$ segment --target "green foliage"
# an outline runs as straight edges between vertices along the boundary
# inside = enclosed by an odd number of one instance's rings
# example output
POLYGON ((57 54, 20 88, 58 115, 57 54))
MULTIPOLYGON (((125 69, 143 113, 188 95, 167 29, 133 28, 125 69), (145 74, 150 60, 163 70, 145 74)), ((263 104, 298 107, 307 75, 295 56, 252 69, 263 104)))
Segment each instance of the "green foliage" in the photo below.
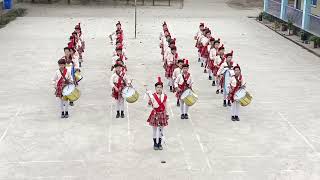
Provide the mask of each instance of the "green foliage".
POLYGON ((25 15, 26 13, 26 9, 22 8, 19 8, 11 10, 10 11, 2 15, 0 21, 0 28, 12 21, 16 19, 16 17, 21 17, 25 15))

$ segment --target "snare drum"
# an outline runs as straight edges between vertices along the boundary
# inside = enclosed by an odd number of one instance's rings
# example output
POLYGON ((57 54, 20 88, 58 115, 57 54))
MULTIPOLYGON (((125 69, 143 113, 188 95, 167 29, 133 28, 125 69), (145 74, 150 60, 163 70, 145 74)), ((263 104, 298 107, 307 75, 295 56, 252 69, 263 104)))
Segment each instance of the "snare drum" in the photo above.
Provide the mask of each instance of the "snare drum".
POLYGON ((198 97, 191 89, 187 89, 182 93, 181 98, 187 106, 191 106, 195 104, 197 102, 198 98, 198 97))
POLYGON ((139 98, 139 94, 134 88, 130 87, 126 87, 122 90, 122 94, 123 98, 125 98, 128 103, 132 103, 136 102, 139 98))
POLYGON ((80 95, 80 91, 76 88, 74 84, 70 84, 66 86, 63 89, 62 94, 64 99, 67 100, 71 100, 69 101, 73 102, 79 99, 80 95))
POLYGON ((252 99, 252 96, 244 89, 240 89, 235 93, 235 96, 234 97, 235 101, 239 102, 241 106, 246 106, 250 104, 252 99))

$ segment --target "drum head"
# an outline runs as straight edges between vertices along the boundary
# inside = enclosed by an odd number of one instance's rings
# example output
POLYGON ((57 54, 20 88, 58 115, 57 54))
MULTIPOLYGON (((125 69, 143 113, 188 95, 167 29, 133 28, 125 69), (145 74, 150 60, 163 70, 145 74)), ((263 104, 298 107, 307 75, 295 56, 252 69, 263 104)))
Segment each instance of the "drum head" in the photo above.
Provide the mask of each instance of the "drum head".
POLYGON ((125 87, 122 91, 123 96, 127 98, 128 97, 130 97, 135 94, 135 89, 134 89, 130 87, 125 87))
POLYGON ((63 88, 62 94, 63 96, 67 96, 73 92, 75 88, 75 85, 71 84, 68 85, 63 88))
POLYGON ((181 95, 181 99, 183 99, 187 97, 191 92, 191 90, 190 89, 186 89, 181 95))
POLYGON ((240 89, 236 92, 235 96, 235 100, 239 100, 244 97, 246 96, 246 91, 244 89, 240 89))

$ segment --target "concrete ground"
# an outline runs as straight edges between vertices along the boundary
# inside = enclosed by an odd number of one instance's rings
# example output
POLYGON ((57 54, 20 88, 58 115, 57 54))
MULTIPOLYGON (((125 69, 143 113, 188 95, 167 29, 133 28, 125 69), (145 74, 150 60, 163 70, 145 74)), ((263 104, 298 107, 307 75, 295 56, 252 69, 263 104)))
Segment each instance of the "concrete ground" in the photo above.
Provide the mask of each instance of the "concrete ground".
POLYGON ((29 15, 16 20, 0 30, 0 151, 0 180, 79 180, 132 179, 147 180, 172 179, 213 180, 320 180, 320 112, 317 104, 320 100, 319 86, 320 78, 320 59, 281 37, 264 26, 246 17, 257 15, 259 10, 238 10, 228 7, 223 0, 212 1, 206 0, 199 1, 185 0, 184 9, 164 7, 138 7, 138 38, 134 40, 133 7, 79 6, 70 7, 41 5, 34 7, 26 5, 29 9, 29 15), (191 60, 191 72, 196 80, 195 89, 199 96, 199 101, 190 109, 190 120, 179 120, 179 110, 175 105, 174 95, 168 92, 170 120, 169 125, 165 130, 165 143, 163 151, 153 151, 152 146, 152 129, 145 123, 150 111, 143 99, 134 104, 126 104, 126 119, 115 119, 115 110, 110 96, 111 90, 109 83, 112 48, 105 36, 114 29, 114 25, 117 20, 123 21, 127 44, 129 74, 142 97, 145 83, 152 89, 157 74, 163 76, 158 45, 158 35, 161 30, 161 22, 167 20, 170 29, 177 39, 177 44, 180 55, 191 60), (217 95, 197 62, 193 38, 200 21, 206 23, 223 42, 229 52, 232 48, 235 53, 235 60, 241 64, 248 89, 254 97, 252 104, 241 109, 241 122, 231 122, 229 115, 229 110, 222 107, 222 97, 217 95), (82 96, 71 109, 71 118, 60 120, 58 102, 54 96, 50 80, 57 67, 56 62, 61 57, 69 35, 78 21, 82 22, 87 46, 83 71, 84 78, 80 85, 82 96))

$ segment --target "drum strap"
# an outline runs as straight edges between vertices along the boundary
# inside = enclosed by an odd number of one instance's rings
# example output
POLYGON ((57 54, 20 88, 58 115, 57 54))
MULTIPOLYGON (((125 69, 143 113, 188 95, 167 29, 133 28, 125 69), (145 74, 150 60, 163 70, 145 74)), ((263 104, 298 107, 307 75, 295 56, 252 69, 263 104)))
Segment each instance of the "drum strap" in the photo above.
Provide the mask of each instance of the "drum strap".
POLYGON ((218 66, 220 67, 224 62, 226 60, 222 57, 220 57, 221 59, 221 61, 218 66))
POLYGON ((116 73, 118 76, 118 81, 116 85, 117 88, 120 88, 122 83, 122 81, 125 85, 124 77, 116 73))
POLYGON ((182 75, 184 81, 184 85, 187 86, 188 86, 188 83, 187 82, 190 76, 190 72, 189 74, 188 72, 186 76, 182 75))
POLYGON ((230 93, 231 98, 232 102, 234 99, 233 99, 236 92, 240 89, 241 85, 242 76, 241 74, 238 78, 235 76, 234 76, 237 82, 236 84, 236 88, 235 86, 230 93))
POLYGON ((64 68, 63 72, 60 70, 59 70, 61 74, 61 78, 59 80, 57 84, 58 87, 62 85, 63 84, 63 80, 65 80, 65 82, 69 82, 68 81, 65 76, 67 72, 67 70, 68 69, 64 68))
POLYGON ((165 110, 165 103, 167 99, 167 97, 168 96, 164 95, 164 99, 162 103, 161 101, 157 94, 155 92, 153 95, 155 100, 156 100, 159 105, 160 106, 156 109, 161 112, 165 110))

